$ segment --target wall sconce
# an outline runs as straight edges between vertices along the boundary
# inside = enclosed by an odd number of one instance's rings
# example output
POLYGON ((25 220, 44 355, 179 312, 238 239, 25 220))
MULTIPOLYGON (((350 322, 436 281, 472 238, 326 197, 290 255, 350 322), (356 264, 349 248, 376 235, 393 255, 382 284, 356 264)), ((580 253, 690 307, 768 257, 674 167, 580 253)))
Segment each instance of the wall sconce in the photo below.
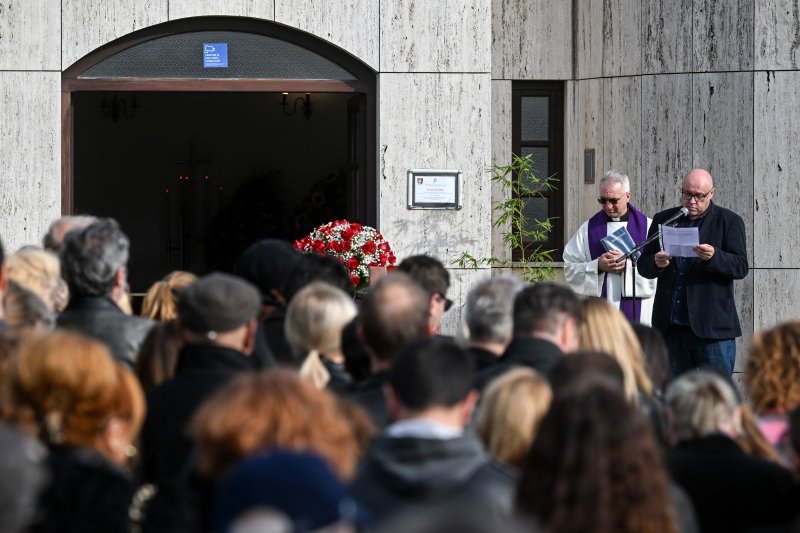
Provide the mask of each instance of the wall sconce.
POLYGON ((138 107, 135 99, 132 95, 129 99, 118 98, 114 93, 110 99, 104 96, 101 104, 102 114, 104 118, 109 118, 115 123, 120 117, 129 118, 133 118, 138 107))
POLYGON ((305 98, 301 97, 297 97, 294 101, 294 105, 291 111, 287 111, 287 107, 289 106, 288 97, 288 92, 282 92, 282 100, 279 105, 281 106, 284 114, 288 116, 294 115, 298 111, 298 106, 303 110, 303 114, 307 120, 311 115, 311 104, 310 93, 305 93, 305 98))

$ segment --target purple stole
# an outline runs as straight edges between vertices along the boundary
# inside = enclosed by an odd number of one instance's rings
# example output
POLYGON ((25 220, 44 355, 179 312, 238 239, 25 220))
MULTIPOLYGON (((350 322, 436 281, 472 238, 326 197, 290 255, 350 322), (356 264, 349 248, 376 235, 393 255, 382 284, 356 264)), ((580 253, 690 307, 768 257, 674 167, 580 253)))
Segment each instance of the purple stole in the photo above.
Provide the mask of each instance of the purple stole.
MULTIPOLYGON (((606 251, 601 241, 607 234, 607 215, 601 210, 588 220, 588 240, 591 258, 596 259, 606 251)), ((637 245, 647 238, 647 217, 628 203, 628 210, 629 215, 626 227, 633 240, 637 245)), ((620 309, 627 318, 631 322, 641 317, 641 299, 621 296, 620 309)), ((601 296, 606 298, 606 278, 604 275, 601 296)))

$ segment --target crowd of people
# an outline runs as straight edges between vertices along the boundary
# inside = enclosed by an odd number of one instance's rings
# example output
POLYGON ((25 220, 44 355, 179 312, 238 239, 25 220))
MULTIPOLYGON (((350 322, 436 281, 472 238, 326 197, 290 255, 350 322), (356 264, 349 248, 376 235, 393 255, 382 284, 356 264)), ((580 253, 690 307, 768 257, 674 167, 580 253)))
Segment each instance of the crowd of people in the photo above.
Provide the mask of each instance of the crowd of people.
MULTIPOLYGON (((444 336, 440 321, 451 305, 449 272, 435 256, 409 256, 357 296, 346 268, 330 256, 297 253, 289 243, 267 239, 245 249, 232 273, 171 272, 149 290, 140 306, 132 304, 126 287, 129 240, 113 218, 64 217, 54 222, 40 246, 28 246, 0 259, 0 447, 0 532, 344 532, 353 531, 617 533, 660 532, 800 531, 800 322, 787 322, 756 334, 749 349, 742 396, 726 367, 706 369, 690 355, 674 361, 680 342, 637 320, 654 307, 625 304, 626 263, 589 242, 620 225, 598 215, 568 254, 587 253, 585 264, 567 268, 568 285, 549 281, 527 285, 511 275, 492 276, 472 286, 463 304, 463 332, 444 336), (571 289, 589 274, 595 278, 585 295, 571 289)), ((630 192, 616 173, 599 184, 605 215, 625 215, 630 192)), ((658 277, 677 259, 645 249, 643 273, 658 277)), ((706 199, 706 175, 689 175, 683 185, 691 207, 706 199)), ((658 309, 662 286, 641 275, 639 297, 658 309)), ((643 239, 655 225, 637 210, 631 217, 643 239)), ((695 311, 678 302, 678 323, 695 311)), ((678 278, 695 267, 689 262, 674 267, 678 278)), ((725 274, 729 279, 741 273, 735 264, 725 274)))

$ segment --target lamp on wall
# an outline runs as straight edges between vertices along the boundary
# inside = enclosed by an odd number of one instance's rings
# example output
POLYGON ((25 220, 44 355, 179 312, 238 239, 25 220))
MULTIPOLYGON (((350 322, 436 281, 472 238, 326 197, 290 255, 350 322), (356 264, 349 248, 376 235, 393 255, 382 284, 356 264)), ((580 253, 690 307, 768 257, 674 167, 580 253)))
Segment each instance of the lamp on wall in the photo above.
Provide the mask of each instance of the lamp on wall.
POLYGON ((104 118, 109 118, 115 123, 120 117, 129 118, 133 118, 138 107, 135 97, 131 96, 130 98, 120 98, 114 93, 110 99, 105 96, 103 98, 101 104, 102 113, 104 118))
POLYGON ((282 99, 279 105, 281 106, 284 114, 288 116, 294 115, 298 111, 298 106, 303 110, 303 114, 307 120, 311 115, 311 104, 310 93, 306 93, 304 97, 298 97, 294 99, 294 104, 292 110, 288 112, 287 108, 289 107, 288 96, 289 93, 283 91, 282 95, 282 99))

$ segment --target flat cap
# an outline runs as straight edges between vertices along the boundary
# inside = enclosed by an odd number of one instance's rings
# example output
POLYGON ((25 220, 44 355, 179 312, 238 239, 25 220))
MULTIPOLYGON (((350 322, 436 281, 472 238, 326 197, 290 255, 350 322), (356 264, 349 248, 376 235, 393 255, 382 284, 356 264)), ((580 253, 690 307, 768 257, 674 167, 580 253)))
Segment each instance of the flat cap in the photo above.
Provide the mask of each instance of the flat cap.
POLYGON ((231 275, 219 273, 212 273, 201 278, 178 293, 178 315, 181 325, 187 329, 196 332, 224 332, 236 329, 258 315, 261 307, 261 299, 258 289, 247 281, 231 275))

